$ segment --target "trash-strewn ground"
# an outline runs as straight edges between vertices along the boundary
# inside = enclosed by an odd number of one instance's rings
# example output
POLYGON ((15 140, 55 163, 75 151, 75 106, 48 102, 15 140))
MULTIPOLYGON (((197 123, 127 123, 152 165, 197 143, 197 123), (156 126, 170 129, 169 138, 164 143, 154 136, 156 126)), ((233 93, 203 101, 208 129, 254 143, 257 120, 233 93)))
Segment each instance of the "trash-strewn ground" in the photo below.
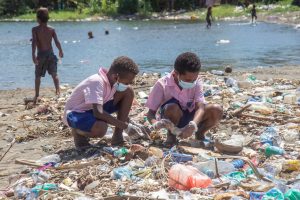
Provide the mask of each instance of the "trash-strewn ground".
MULTIPOLYGON (((162 130, 151 134, 152 141, 142 141, 122 152, 127 155, 116 157, 113 152, 121 148, 110 148, 110 134, 100 140, 91 140, 95 147, 82 151, 75 150, 70 131, 61 121, 61 117, 66 99, 71 91, 71 87, 63 85, 61 98, 54 97, 54 91, 50 88, 43 88, 41 93, 42 99, 38 106, 34 107, 29 104, 25 107, 23 101, 24 97, 32 97, 33 89, 20 89, 0 92, 0 199, 11 198, 15 195, 24 198, 33 199, 36 194, 41 199, 157 199, 250 199, 271 199, 270 195, 278 199, 283 199, 283 194, 289 195, 289 199, 296 199, 300 197, 290 198, 300 190, 300 142, 299 138, 300 124, 300 106, 295 104, 296 96, 296 89, 300 87, 300 74, 299 65, 290 67, 246 69, 222 76, 214 75, 208 72, 204 72, 200 75, 205 85, 204 89, 207 102, 222 104, 224 111, 224 117, 219 126, 210 131, 207 135, 208 139, 204 144, 191 138, 182 142, 170 151, 161 145, 167 131, 162 130), (200 176, 199 180, 208 180, 207 184, 201 184, 197 182, 186 185, 174 174, 177 168, 182 167, 178 162, 184 165, 190 165, 197 168, 196 172, 192 170, 179 173, 182 177, 193 171, 194 175, 200 176), (169 187, 169 181, 175 181, 174 187, 169 187), (252 198, 259 193, 252 192, 261 192, 261 197, 252 198), (218 148, 210 148, 213 141, 218 148), (189 188, 194 185, 204 188, 189 188), (225 82, 223 78, 233 78, 225 82), (58 154, 48 158, 44 156, 58 154), (183 188, 186 190, 179 190, 175 188, 183 188)), ((132 119, 140 123, 144 123, 144 115, 147 111, 143 106, 146 100, 143 96, 149 93, 150 88, 160 75, 156 74, 143 74, 138 77, 135 85, 136 93, 136 99, 131 114, 132 119)), ((188 166, 183 169, 188 170, 188 166)))

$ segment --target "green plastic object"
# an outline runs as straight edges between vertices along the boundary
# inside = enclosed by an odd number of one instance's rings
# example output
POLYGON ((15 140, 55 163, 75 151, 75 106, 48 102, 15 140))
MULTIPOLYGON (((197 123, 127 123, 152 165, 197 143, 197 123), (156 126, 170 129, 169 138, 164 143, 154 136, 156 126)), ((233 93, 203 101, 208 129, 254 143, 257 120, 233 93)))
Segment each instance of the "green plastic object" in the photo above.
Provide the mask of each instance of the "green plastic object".
POLYGON ((54 190, 58 189, 57 185, 53 183, 46 183, 44 184, 42 189, 47 191, 50 190, 54 190))
POLYGON ((284 150, 279 147, 273 146, 270 146, 266 147, 265 151, 265 155, 268 157, 272 156, 273 155, 282 155, 284 154, 284 150))
POLYGON ((254 81, 257 79, 254 75, 249 75, 248 78, 249 80, 254 81))
POLYGON ((232 172, 226 175, 226 177, 230 179, 234 179, 238 181, 242 181, 242 180, 246 179, 246 177, 244 173, 239 171, 234 171, 236 172, 232 172))
POLYGON ((287 191, 284 196, 285 200, 299 200, 300 198, 300 190, 296 189, 291 189, 287 191))
POLYGON ((262 197, 262 199, 260 200, 284 200, 284 196, 282 192, 279 190, 275 188, 274 188, 270 190, 262 197))

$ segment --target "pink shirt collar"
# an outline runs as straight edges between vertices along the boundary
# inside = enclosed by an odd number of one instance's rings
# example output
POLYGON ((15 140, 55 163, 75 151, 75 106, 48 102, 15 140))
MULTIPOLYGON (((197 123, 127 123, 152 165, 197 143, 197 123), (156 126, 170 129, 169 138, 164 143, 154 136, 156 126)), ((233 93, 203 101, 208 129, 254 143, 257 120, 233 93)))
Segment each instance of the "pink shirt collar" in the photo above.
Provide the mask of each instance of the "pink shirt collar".
POLYGON ((107 76, 108 71, 104 68, 102 67, 101 66, 98 72, 98 75, 101 77, 104 82, 110 86, 110 83, 107 76))

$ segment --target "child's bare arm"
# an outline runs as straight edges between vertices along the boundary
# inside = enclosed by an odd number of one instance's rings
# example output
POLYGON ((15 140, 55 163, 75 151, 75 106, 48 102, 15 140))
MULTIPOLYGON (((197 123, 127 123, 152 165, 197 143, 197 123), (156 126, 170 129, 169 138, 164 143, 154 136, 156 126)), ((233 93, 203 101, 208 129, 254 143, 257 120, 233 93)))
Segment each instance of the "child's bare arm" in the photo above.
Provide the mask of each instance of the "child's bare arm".
POLYGON ((113 125, 121 129, 126 129, 128 126, 129 125, 125 122, 121 121, 114 117, 104 111, 102 105, 98 104, 93 104, 93 113, 96 119, 102 120, 109 124, 113 125))
POLYGON ((62 59, 63 55, 63 51, 61 47, 61 45, 57 37, 55 30, 53 28, 53 37, 55 44, 59 51, 59 57, 61 57, 62 59))
POLYGON ((34 27, 32 30, 32 59, 34 63, 34 64, 38 65, 38 61, 36 56, 37 40, 36 31, 34 27))

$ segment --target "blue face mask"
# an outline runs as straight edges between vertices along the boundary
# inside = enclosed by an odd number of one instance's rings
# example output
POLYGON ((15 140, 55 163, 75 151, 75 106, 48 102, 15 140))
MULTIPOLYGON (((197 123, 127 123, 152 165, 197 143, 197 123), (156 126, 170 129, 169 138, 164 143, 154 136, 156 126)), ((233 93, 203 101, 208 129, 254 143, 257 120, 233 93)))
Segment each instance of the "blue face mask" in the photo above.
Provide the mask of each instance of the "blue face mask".
POLYGON ((184 89, 190 89, 194 87, 195 87, 196 83, 196 81, 192 82, 187 82, 183 81, 178 78, 179 79, 179 83, 180 87, 182 87, 184 89))
POLYGON ((129 86, 122 83, 118 82, 117 81, 114 85, 114 86, 116 89, 116 91, 121 92, 125 91, 128 87, 129 86))

